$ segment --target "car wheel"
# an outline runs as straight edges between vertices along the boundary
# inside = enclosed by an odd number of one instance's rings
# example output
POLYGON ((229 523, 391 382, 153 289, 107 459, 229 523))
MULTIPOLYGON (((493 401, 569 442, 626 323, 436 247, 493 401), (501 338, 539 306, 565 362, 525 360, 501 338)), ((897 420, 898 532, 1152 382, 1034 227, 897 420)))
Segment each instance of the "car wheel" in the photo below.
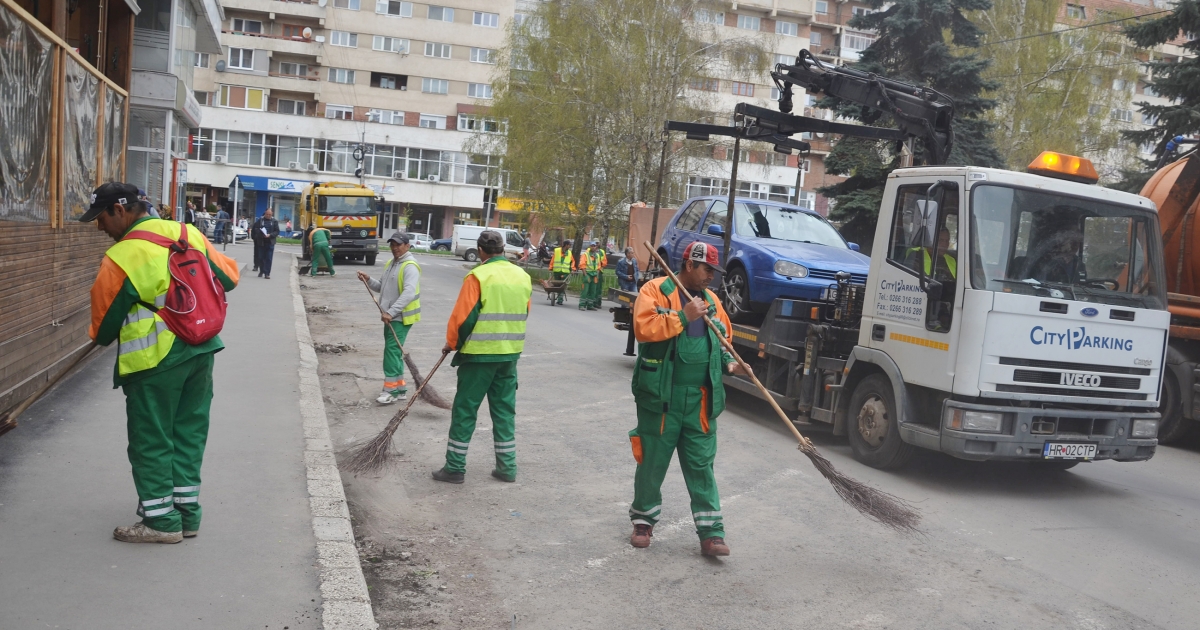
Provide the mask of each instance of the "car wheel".
POLYGON ((917 448, 902 441, 899 431, 899 420, 891 381, 886 375, 877 373, 868 376, 858 383, 850 400, 848 422, 848 437, 855 459, 869 466, 880 469, 897 468, 907 463, 917 448))
POLYGON ((750 306, 748 278, 744 269, 740 267, 735 267, 728 272, 723 284, 723 290, 725 294, 724 307, 733 322, 745 322, 752 314, 750 306))
POLYGON ((1194 427, 1194 423, 1183 416, 1180 389, 1176 375, 1167 367, 1163 385, 1163 394, 1159 410, 1162 417, 1159 424, 1158 439, 1159 444, 1171 444, 1179 441, 1189 434, 1194 427))
POLYGON ((439 246, 435 246, 433 249, 436 251, 449 251, 449 247, 440 245, 439 246))
POLYGON ((471 262, 478 262, 478 252, 474 249, 468 249, 463 257, 466 261, 471 262))

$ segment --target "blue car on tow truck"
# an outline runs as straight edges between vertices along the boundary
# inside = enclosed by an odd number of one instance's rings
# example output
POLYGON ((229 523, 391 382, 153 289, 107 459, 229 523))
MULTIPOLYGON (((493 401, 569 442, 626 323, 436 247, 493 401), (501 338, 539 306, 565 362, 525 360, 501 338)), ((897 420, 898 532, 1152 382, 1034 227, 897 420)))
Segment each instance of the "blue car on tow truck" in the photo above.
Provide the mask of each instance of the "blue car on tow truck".
MULTIPOLYGON (((827 288, 836 283, 835 274, 843 271, 851 273, 851 284, 865 284, 870 261, 868 257, 858 252, 858 244, 848 243, 829 222, 814 211, 779 202, 747 198, 736 198, 729 261, 723 261, 726 271, 723 281, 726 294, 723 304, 733 320, 745 322, 756 313, 764 313, 776 298, 820 300, 827 288)), ((700 239, 723 251, 724 229, 727 213, 727 198, 719 196, 702 196, 689 199, 667 227, 658 246, 658 252, 674 270, 678 268, 683 253, 688 244, 700 239)))

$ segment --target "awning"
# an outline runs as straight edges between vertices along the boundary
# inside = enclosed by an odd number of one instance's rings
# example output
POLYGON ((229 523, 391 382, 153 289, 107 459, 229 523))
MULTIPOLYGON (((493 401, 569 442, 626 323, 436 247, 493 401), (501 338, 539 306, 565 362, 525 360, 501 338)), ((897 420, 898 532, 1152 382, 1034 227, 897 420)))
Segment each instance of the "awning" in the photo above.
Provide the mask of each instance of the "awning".
MULTIPOLYGON (((238 175, 235 179, 240 187, 245 190, 292 194, 300 194, 306 186, 313 182, 305 180, 294 180, 245 175, 238 175)), ((229 185, 231 189, 235 186, 232 180, 229 185)))

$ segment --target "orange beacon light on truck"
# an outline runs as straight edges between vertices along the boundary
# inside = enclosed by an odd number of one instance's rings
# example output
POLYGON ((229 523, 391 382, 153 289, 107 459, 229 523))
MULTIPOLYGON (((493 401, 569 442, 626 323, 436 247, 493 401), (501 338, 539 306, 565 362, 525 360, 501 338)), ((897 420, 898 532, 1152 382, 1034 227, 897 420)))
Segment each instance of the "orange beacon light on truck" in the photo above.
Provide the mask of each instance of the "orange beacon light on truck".
POLYGON ((1085 158, 1049 151, 1044 151, 1028 165, 1027 171, 1035 174, 1089 184, 1096 184, 1099 178, 1092 162, 1085 158))

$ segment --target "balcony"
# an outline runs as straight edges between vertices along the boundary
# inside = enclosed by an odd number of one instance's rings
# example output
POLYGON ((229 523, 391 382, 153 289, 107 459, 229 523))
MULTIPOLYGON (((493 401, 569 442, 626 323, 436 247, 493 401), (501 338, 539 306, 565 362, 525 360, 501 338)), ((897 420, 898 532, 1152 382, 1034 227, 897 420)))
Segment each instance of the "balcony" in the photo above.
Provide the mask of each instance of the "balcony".
POLYGON ((301 77, 274 72, 265 76, 260 74, 223 73, 216 75, 215 81, 219 84, 259 88, 274 91, 294 92, 314 95, 313 100, 319 100, 318 96, 321 83, 317 77, 301 77))
POLYGON ((230 9, 248 11, 258 13, 268 13, 279 16, 298 16, 322 20, 326 17, 327 9, 332 3, 327 3, 326 7, 320 6, 316 0, 291 0, 285 1, 273 0, 266 2, 259 0, 222 0, 222 5, 226 10, 230 9))
POLYGON ((223 30, 223 42, 230 47, 262 50, 300 56, 316 61, 321 49, 320 45, 313 40, 223 30))

